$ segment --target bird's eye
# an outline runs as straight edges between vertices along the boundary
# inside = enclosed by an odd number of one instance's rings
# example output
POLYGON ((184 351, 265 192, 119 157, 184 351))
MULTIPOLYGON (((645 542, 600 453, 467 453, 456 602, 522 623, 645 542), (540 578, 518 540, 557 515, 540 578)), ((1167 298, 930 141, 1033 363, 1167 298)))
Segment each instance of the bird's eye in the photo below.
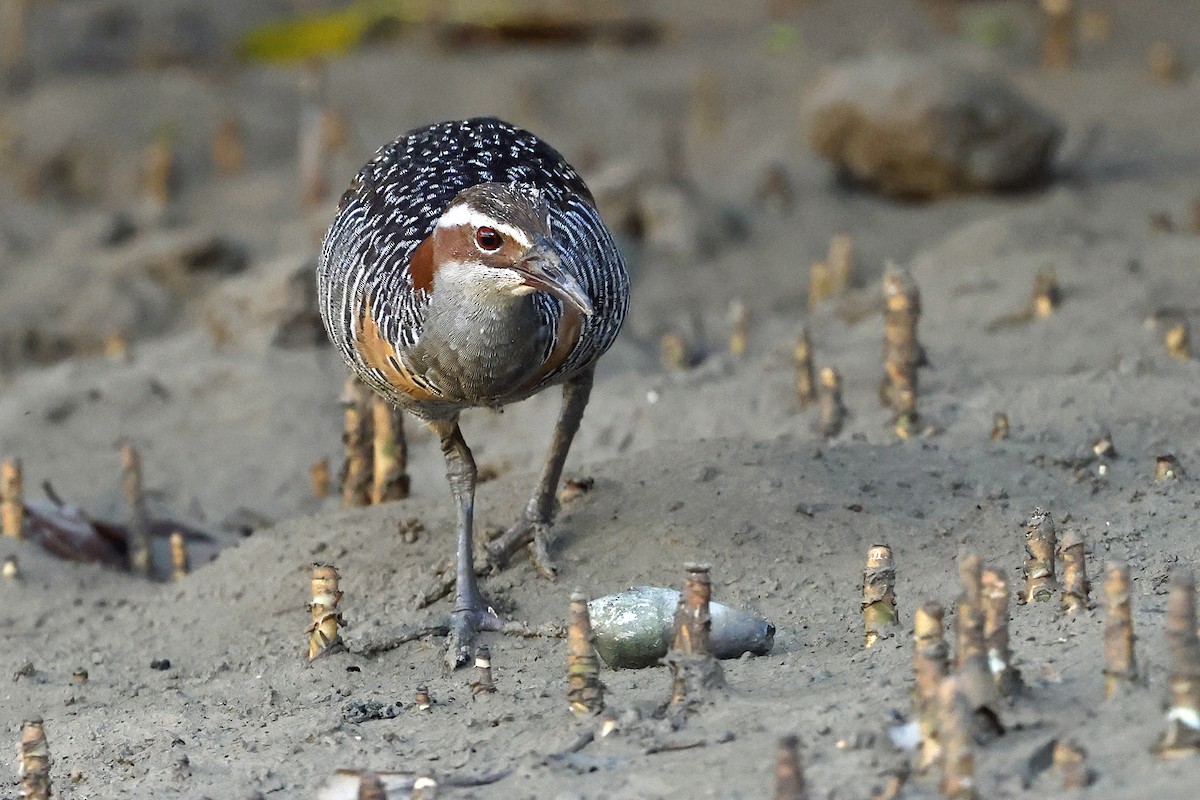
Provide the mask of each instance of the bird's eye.
POLYGON ((483 250, 491 252, 498 250, 503 243, 502 237, 495 229, 488 227, 482 227, 476 230, 475 238, 477 245, 483 250))

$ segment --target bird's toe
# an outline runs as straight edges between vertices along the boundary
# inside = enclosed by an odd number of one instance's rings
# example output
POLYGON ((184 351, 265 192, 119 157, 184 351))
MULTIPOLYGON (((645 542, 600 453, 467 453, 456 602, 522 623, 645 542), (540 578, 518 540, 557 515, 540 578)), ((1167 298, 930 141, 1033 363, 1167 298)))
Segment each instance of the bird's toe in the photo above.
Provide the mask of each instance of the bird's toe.
POLYGON ((450 617, 445 656, 445 665, 448 672, 467 665, 471 661, 475 648, 475 641, 480 631, 503 631, 507 623, 490 608, 466 608, 455 610, 450 617))

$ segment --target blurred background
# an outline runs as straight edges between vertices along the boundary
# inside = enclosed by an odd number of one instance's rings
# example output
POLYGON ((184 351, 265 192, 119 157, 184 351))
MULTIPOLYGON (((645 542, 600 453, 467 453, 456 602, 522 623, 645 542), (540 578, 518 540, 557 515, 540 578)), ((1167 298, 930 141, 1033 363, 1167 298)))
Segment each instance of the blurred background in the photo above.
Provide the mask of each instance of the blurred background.
MULTIPOLYGON (((902 262, 973 220, 1048 203, 1073 202, 1078 216, 1137 221, 1137 230, 1200 227, 1200 211, 1188 205, 1197 175, 1193 133, 1200 26, 1192 3, 1052 0, 760 0, 756 2, 520 0, 0 0, 3 90, 0 106, 0 451, 24 457, 30 486, 51 479, 62 495, 102 510, 118 508, 114 441, 133 436, 144 450, 151 500, 172 516, 243 532, 274 518, 317 508, 306 477, 314 458, 338 458, 340 365, 328 347, 313 306, 312 271, 319 241, 342 189, 374 150, 414 127, 449 118, 494 114, 538 133, 581 169, 629 259, 634 279, 633 315, 603 374, 611 378, 583 435, 585 457, 599 458, 667 438, 802 430, 787 376, 770 387, 728 376, 730 331, 748 325, 749 354, 786 373, 798 326, 820 324, 827 354, 861 349, 856 323, 878 310, 878 280, 887 258, 902 262), (741 398, 738 413, 690 414, 686 401, 657 420, 648 405, 622 401, 683 370, 720 385, 715 398, 741 398), (845 297, 823 324, 809 279, 839 233, 852 237, 852 272, 834 290, 845 297)), ((508 436, 483 432, 480 455, 499 470, 536 464, 551 397, 510 415, 508 436)), ((442 491, 438 455, 417 453, 415 491, 442 491)), ((995 317, 1021 303, 1040 259, 1031 259, 1009 294, 994 301, 995 317)), ((846 374, 847 391, 871 387, 878 377, 867 369, 846 374)), ((1016 343, 996 352, 996 371, 1029 354, 1016 343)))

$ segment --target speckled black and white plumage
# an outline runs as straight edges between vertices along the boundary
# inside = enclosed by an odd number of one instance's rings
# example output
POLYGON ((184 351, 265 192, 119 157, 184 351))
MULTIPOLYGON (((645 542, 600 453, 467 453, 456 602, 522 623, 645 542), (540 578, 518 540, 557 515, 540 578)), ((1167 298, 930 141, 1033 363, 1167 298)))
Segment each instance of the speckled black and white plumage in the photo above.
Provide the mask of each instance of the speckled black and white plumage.
MULTIPOLYGON (((464 189, 484 182, 507 183, 537 194, 548 209, 552 236, 561 251, 563 267, 583 286, 596 312, 585 320, 577 343, 566 359, 532 386, 523 386, 520 395, 526 396, 591 366, 614 342, 628 308, 628 277, 616 246, 593 205, 592 196, 577 172, 551 147, 530 133, 492 117, 440 123, 413 131, 380 149, 356 176, 339 204, 337 215, 323 243, 318 271, 319 305, 328 333, 347 361, 369 384, 421 414, 428 406, 411 408, 364 359, 355 346, 363 303, 369 304, 370 314, 402 363, 424 333, 430 293, 414 287, 409 260, 419 244, 429 236, 443 210, 464 189)), ((531 297, 547 332, 546 356, 554 349, 558 321, 564 311, 561 300, 540 291, 531 297)), ((492 398, 496 406, 520 398, 515 396, 492 398)))
POLYGON ((494 118, 439 123, 410 133, 381 149, 353 180, 324 241, 318 268, 318 302, 328 333, 355 372, 382 395, 426 420, 439 437, 457 510, 456 589, 445 660, 451 669, 467 663, 477 631, 504 627, 481 594, 474 564, 473 515, 477 469, 458 423, 459 411, 470 406, 500 406, 561 383, 563 399, 546 462, 531 498, 516 525, 486 546, 495 567, 528 544, 534 564, 546 575, 554 574, 547 550, 558 482, 591 391, 595 361, 610 347, 628 310, 629 284, 623 261, 581 178, 556 151, 531 134, 494 118))

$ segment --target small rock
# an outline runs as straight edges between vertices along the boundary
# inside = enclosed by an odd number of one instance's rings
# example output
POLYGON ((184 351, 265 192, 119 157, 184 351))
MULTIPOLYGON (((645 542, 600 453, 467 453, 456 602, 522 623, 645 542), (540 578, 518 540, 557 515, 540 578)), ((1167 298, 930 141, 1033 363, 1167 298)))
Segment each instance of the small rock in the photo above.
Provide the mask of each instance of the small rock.
POLYGON ((896 55, 882 55, 826 69, 811 88, 805 101, 809 140, 814 150, 831 162, 841 175, 887 196, 905 199, 932 199, 970 192, 996 192, 1031 187, 1047 181, 1063 131, 1059 123, 996 76, 943 61, 896 55))
POLYGON ((172 667, 170 660, 165 658, 163 659, 156 659, 151 662, 150 667, 155 670, 162 671, 168 670, 172 667))
POLYGON ((361 723, 374 720, 391 719, 400 715, 403 711, 402 703, 398 701, 388 703, 376 701, 351 700, 345 704, 342 710, 342 715, 344 720, 351 723, 361 723))

